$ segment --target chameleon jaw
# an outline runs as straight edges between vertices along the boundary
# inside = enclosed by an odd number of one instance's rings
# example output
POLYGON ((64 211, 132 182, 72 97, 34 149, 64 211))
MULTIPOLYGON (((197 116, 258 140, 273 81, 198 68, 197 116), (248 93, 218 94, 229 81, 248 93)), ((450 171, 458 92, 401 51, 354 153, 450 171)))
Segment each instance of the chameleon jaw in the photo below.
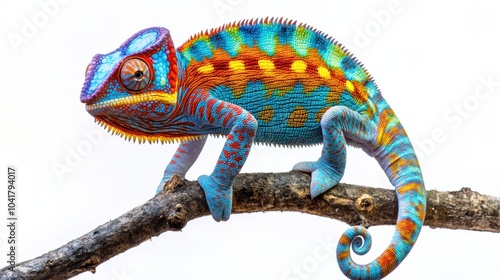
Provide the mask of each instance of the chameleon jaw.
POLYGON ((167 94, 161 91, 152 91, 147 93, 134 95, 129 96, 110 100, 103 101, 92 104, 86 104, 85 108, 89 112, 95 111, 101 109, 112 107, 131 105, 151 101, 156 101, 161 102, 167 104, 171 106, 175 106, 177 99, 177 91, 171 94, 167 94))
POLYGON ((147 142, 151 144, 155 143, 168 144, 186 141, 191 141, 200 139, 203 136, 199 135, 193 135, 179 136, 171 137, 163 135, 156 135, 140 134, 125 130, 102 119, 95 117, 94 121, 108 131, 111 135, 115 135, 115 134, 128 141, 136 142, 136 141, 140 144, 147 142))
POLYGON ((198 139, 201 135, 179 135, 157 134, 152 134, 137 132, 106 119, 109 116, 114 114, 110 112, 113 108, 120 110, 121 107, 148 102, 159 102, 171 106, 175 106, 177 101, 177 91, 171 94, 160 91, 151 91, 146 93, 133 95, 116 99, 98 102, 93 104, 86 104, 86 110, 95 117, 95 121, 113 135, 114 134, 118 135, 126 140, 141 143, 149 142, 150 143, 170 143, 186 141, 190 141, 198 139))

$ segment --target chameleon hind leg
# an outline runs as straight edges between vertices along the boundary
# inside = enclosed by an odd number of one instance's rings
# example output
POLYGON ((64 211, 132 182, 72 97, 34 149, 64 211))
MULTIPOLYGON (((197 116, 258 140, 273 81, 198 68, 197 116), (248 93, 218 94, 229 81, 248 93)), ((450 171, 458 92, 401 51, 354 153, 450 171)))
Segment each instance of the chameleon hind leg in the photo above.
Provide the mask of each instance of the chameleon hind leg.
POLYGON ((376 127, 368 118, 344 106, 336 106, 327 110, 322 117, 321 122, 321 126, 323 137, 323 146, 321 156, 316 162, 301 162, 296 164, 292 169, 304 172, 311 173, 311 185, 310 187, 311 197, 314 198, 328 190, 339 183, 344 173, 346 162, 346 138, 350 140, 350 144, 362 147, 369 147, 376 137, 376 127))
POLYGON ((163 177, 156 191, 157 194, 162 191, 165 184, 175 173, 183 178, 187 172, 195 162, 202 150, 208 137, 204 136, 200 136, 200 138, 193 140, 185 141, 181 143, 175 153, 170 162, 165 169, 163 177))

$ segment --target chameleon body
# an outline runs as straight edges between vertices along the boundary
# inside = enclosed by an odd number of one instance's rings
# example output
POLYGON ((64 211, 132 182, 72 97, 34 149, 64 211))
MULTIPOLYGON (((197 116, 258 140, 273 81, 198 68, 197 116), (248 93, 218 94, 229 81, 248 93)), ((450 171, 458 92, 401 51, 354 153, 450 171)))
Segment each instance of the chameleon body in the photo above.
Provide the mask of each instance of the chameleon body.
POLYGON ((199 176, 198 181, 205 193, 213 218, 218 221, 227 220, 231 212, 232 196, 232 183, 244 164, 253 142, 290 146, 323 144, 321 156, 314 162, 300 162, 292 169, 311 173, 311 197, 315 198, 337 184, 344 174, 346 155, 346 144, 359 147, 378 161, 396 190, 399 209, 395 233, 387 249, 374 261, 363 266, 351 260, 350 247, 358 254, 366 253, 371 247, 371 237, 363 227, 349 228, 340 239, 337 252, 339 266, 345 275, 353 279, 381 279, 395 269, 407 255, 416 241, 424 221, 426 200, 424 185, 419 165, 411 144, 400 122, 380 93, 371 76, 340 44, 326 35, 306 25, 287 20, 262 19, 241 21, 197 34, 176 49, 173 44, 169 31, 164 28, 151 28, 140 31, 111 53, 95 56, 88 67, 81 97, 89 113, 112 132, 139 142, 163 142, 181 141, 180 145, 166 169, 159 188, 175 173, 184 176, 199 155, 208 135, 227 135, 227 139, 212 174, 199 176))

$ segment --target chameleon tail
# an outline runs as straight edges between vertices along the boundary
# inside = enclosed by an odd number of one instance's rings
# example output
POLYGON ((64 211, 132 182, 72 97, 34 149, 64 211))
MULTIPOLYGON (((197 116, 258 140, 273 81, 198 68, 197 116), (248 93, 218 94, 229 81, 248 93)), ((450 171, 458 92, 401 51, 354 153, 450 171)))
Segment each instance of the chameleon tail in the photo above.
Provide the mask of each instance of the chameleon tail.
POLYGON ((413 148, 401 124, 391 109, 387 106, 381 112, 377 138, 373 149, 367 150, 370 155, 375 157, 395 188, 398 201, 398 216, 395 232, 388 248, 374 261, 365 265, 358 264, 353 261, 350 254, 351 243, 354 252, 359 255, 363 255, 369 251, 371 246, 371 238, 367 230, 362 227, 352 227, 345 232, 340 239, 337 249, 337 257, 340 268, 345 275, 351 279, 381 279, 393 271, 403 260, 408 254, 416 241, 422 227, 425 215, 426 203, 426 195, 420 167, 413 148))

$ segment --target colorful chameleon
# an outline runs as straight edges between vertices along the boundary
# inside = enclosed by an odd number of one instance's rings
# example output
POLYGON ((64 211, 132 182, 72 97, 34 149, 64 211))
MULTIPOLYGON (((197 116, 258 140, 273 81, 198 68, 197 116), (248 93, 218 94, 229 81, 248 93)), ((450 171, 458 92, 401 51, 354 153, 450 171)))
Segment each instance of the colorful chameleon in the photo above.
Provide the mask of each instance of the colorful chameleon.
POLYGON ((241 21, 197 34, 175 50, 169 31, 164 28, 151 28, 140 31, 111 53, 95 55, 88 67, 81 97, 87 111, 112 132, 131 140, 142 142, 169 142, 180 141, 180 145, 165 171, 159 190, 174 173, 184 176, 200 154, 208 135, 227 135, 227 140, 212 173, 200 176, 198 181, 205 193, 210 211, 216 221, 227 220, 231 214, 233 181, 245 162, 253 142, 290 146, 324 144, 318 161, 297 163, 292 169, 312 173, 310 187, 311 197, 315 198, 337 184, 343 176, 346 162, 346 144, 362 148, 368 155, 375 157, 396 189, 399 209, 396 230, 388 247, 375 261, 365 265, 356 264, 350 257, 350 246, 358 254, 365 254, 371 247, 371 237, 364 228, 354 227, 347 230, 341 238, 337 250, 338 263, 343 273, 351 279, 380 279, 395 269, 408 254, 416 241, 424 221, 426 205, 426 197, 422 175, 414 150, 400 122, 380 93, 371 76, 340 44, 323 33, 306 25, 283 19, 262 19, 241 21))

